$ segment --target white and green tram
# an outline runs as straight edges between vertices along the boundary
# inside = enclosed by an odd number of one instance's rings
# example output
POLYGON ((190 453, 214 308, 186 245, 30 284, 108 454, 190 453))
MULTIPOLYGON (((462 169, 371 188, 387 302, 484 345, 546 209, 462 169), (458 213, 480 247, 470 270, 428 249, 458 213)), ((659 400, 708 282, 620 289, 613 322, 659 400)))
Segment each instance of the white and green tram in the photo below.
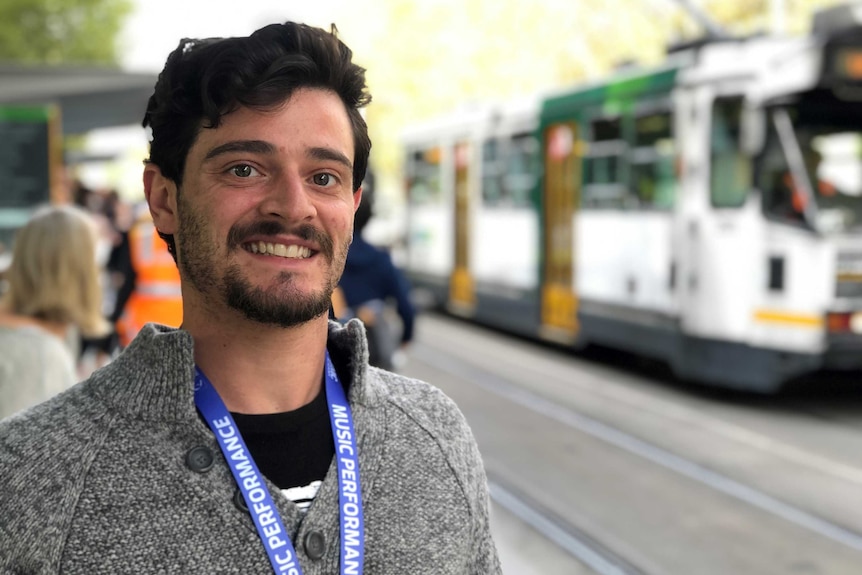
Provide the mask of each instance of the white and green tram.
POLYGON ((821 370, 858 370, 862 380, 862 13, 858 7, 842 6, 816 14, 810 36, 793 38, 759 37, 704 42, 673 51, 662 69, 623 73, 598 84, 581 86, 530 101, 470 109, 405 132, 405 176, 408 205, 406 267, 414 286, 454 313, 490 325, 572 346, 596 343, 666 360, 680 377, 703 383, 762 392, 773 392, 794 377, 821 370))

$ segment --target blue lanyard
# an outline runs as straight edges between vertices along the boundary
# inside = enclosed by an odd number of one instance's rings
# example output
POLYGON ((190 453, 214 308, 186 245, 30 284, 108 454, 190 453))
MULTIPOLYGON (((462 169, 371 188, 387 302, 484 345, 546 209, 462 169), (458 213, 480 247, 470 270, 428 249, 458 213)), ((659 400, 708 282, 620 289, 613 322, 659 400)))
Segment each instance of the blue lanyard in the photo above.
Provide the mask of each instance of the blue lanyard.
MULTIPOLYGON (((214 387, 200 369, 196 367, 195 380, 195 402, 214 434, 248 507, 250 514, 276 574, 303 575, 293 545, 280 517, 265 483, 230 414, 214 387)), ((364 529, 356 438, 351 411, 344 392, 327 350, 324 379, 334 440, 338 474, 341 548, 340 571, 343 575, 362 575, 364 562, 364 529)))

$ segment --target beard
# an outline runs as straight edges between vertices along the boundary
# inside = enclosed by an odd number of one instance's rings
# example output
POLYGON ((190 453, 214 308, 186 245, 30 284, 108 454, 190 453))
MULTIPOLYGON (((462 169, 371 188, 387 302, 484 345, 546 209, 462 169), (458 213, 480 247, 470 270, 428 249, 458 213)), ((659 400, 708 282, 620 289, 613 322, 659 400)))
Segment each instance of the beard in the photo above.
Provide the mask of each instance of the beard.
POLYGON ((277 287, 269 290, 253 286, 244 278, 238 266, 232 265, 225 272, 223 284, 223 295, 228 306, 242 313, 246 318, 263 324, 274 325, 285 328, 303 324, 328 312, 333 287, 324 288, 315 293, 307 294, 300 293, 292 284, 292 273, 282 272, 277 276, 277 287))
POLYGON ((308 293, 299 289, 294 281, 295 274, 283 271, 277 275, 273 286, 266 288, 255 286, 246 278, 238 264, 228 264, 220 278, 217 274, 218 262, 225 259, 218 254, 217 243, 210 234, 205 217, 185 202, 181 193, 178 202, 179 229, 176 235, 179 266, 184 276, 197 291, 210 297, 218 297, 229 307, 239 312, 248 319, 263 324, 287 328, 303 324, 328 312, 331 305, 331 297, 345 263, 350 241, 345 242, 336 249, 331 238, 313 226, 306 224, 290 228, 275 220, 261 220, 243 226, 235 225, 227 232, 227 255, 242 249, 243 239, 256 235, 293 234, 305 240, 314 241, 320 248, 318 255, 324 257, 329 264, 324 284, 318 290, 308 293))

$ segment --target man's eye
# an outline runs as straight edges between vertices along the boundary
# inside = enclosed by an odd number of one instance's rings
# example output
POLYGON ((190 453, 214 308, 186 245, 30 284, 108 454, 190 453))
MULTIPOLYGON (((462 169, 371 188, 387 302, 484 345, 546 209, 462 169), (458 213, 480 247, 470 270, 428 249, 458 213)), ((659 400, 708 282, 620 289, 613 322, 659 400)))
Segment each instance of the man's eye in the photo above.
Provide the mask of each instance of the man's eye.
POLYGON ((252 166, 245 164, 240 164, 230 168, 231 173, 236 176, 242 178, 247 178, 252 176, 257 172, 252 166))
POLYGON ((329 186, 335 183, 335 178, 331 174, 325 173, 321 173, 313 176, 313 181, 316 185, 323 186, 329 186))

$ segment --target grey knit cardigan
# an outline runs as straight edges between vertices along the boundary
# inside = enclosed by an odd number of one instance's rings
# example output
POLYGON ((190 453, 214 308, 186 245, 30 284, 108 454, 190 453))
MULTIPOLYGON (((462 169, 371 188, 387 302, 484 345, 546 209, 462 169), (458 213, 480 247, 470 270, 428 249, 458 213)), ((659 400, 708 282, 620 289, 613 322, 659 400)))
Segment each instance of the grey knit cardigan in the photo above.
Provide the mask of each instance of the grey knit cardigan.
MULTIPOLYGON (((234 501, 238 490, 214 437, 197 414, 193 399, 193 344, 189 333, 149 324, 116 360, 64 393, 0 423, 0 574, 77 574, 86 575, 140 573, 188 574, 203 573, 267 574, 273 572, 249 514, 234 501), (212 452, 215 463, 207 469, 187 456, 194 449, 212 452)), ((335 362, 347 365, 350 372, 348 396, 357 430, 365 531, 365 575, 462 575, 500 573, 499 560, 490 534, 487 483, 477 446, 464 418, 452 401, 433 386, 367 366, 367 348, 362 325, 353 321, 344 328, 331 322, 328 345, 335 362)), ((268 484, 306 575, 339 574, 339 533, 336 474, 334 461, 306 517, 272 483, 268 484)))

